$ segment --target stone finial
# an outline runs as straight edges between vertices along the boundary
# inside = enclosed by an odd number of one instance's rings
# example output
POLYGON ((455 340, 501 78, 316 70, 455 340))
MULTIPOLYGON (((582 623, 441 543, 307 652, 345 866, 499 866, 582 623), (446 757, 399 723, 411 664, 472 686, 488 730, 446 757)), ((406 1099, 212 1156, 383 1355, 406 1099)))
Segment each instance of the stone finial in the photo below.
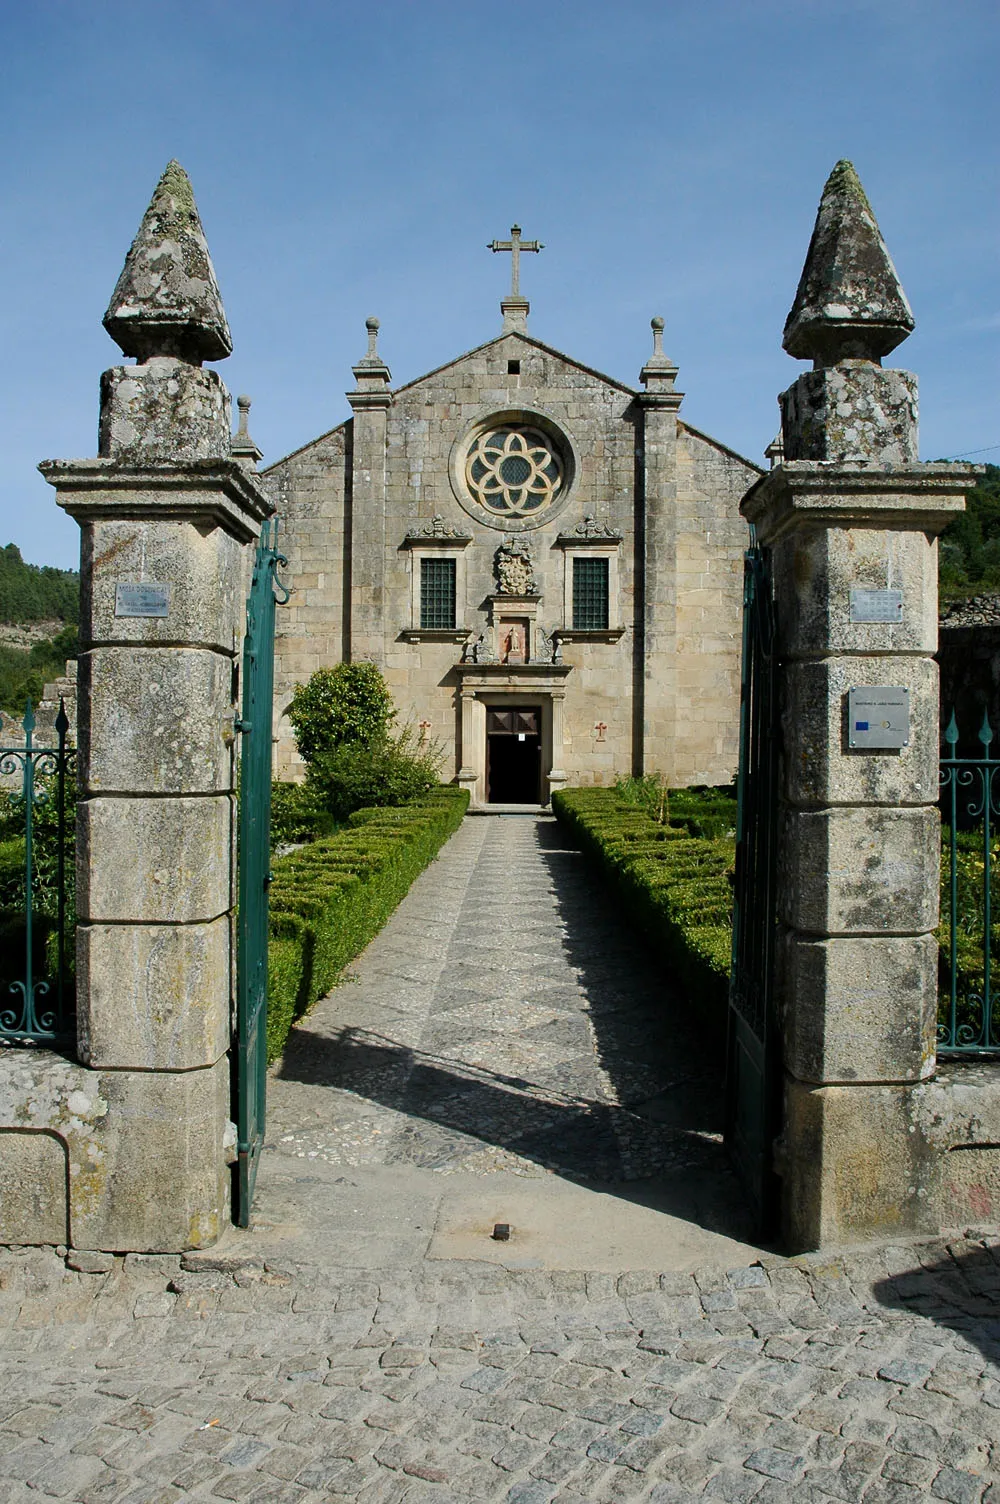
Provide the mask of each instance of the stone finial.
POLYGON ((679 370, 664 352, 663 346, 664 318, 655 315, 650 322, 653 335, 653 351, 640 373, 640 380, 648 392, 656 392, 662 405, 669 396, 672 400, 668 405, 679 407, 683 394, 674 392, 674 383, 679 370))
POLYGON ((189 179, 181 166, 172 159, 162 175, 130 249, 102 323, 125 354, 144 362, 153 356, 170 356, 198 366, 205 360, 220 360, 232 353, 232 341, 215 274, 189 179))
POLYGON ((378 349, 379 320, 371 315, 366 321, 367 338, 368 342, 366 353, 352 369, 356 382, 355 394, 348 394, 353 407, 370 406, 372 399, 377 398, 376 405, 381 406, 392 399, 388 394, 388 388, 391 381, 391 374, 378 349))
POLYGON ((856 171, 848 160, 839 161, 826 182, 796 296, 784 327, 783 347, 792 357, 813 360, 817 368, 832 366, 853 358, 877 363, 907 337, 914 327, 913 315, 856 171))
POLYGON ((251 468, 255 467, 263 455, 249 434, 248 425, 249 412, 252 404, 250 396, 241 394, 237 397, 238 417, 238 429, 232 439, 231 452, 234 457, 251 468))
POLYGON ((378 365, 382 364, 377 345, 380 322, 377 317, 372 316, 366 319, 366 327, 368 339, 368 346, 366 354, 363 358, 361 363, 378 365))

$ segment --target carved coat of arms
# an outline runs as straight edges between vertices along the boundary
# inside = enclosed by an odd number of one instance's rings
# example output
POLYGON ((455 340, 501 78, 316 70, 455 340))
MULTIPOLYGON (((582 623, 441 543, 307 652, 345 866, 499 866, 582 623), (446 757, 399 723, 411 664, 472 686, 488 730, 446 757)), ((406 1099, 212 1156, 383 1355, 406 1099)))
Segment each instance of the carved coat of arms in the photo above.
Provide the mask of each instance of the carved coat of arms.
POLYGON ((497 549, 494 558, 494 569, 496 577, 498 594, 516 596, 537 594, 532 553, 528 542, 513 538, 506 538, 497 549))

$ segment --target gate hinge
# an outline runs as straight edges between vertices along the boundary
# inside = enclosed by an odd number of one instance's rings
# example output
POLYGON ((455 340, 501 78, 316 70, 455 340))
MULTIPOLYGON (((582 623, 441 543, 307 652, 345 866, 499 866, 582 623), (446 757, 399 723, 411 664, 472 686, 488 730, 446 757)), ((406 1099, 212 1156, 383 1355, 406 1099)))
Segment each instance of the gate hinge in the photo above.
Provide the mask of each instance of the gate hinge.
POLYGON ((249 733, 252 729, 252 722, 243 719, 238 715, 234 717, 234 730, 239 733, 249 733))

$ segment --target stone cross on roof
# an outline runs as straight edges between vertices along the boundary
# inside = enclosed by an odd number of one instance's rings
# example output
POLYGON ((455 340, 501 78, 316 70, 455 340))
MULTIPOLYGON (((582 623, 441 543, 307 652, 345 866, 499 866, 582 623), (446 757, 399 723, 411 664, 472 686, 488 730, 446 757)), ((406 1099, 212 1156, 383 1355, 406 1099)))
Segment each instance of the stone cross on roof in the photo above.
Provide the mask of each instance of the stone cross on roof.
POLYGON ((507 241, 493 240, 486 247, 494 252, 509 251, 512 255, 511 274, 512 276, 510 297, 516 299, 520 297, 519 284, 519 252, 540 252, 545 246, 539 241, 521 241, 521 227, 515 224, 510 231, 511 239, 507 241))

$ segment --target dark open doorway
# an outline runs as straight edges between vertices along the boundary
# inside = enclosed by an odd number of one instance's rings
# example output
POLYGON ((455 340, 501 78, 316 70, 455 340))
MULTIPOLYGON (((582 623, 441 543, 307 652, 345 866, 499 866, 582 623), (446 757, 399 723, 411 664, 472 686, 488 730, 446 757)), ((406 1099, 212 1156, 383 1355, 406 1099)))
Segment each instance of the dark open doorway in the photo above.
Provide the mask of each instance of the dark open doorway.
POLYGON ((541 802, 541 761, 540 708, 536 706, 517 706, 503 709, 487 708, 487 799, 490 804, 537 804, 541 802))

